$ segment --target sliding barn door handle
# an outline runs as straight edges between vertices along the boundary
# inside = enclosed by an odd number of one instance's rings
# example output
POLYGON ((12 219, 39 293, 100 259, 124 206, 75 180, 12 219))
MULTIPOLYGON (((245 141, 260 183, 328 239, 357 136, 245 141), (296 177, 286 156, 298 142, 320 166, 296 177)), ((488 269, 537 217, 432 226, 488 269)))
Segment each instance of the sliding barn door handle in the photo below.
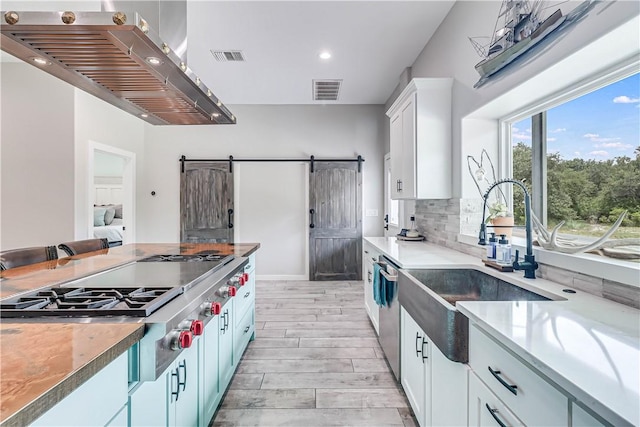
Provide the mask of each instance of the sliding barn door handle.
POLYGON ((314 217, 315 211, 312 207, 309 211, 310 215, 310 223, 309 227, 312 228, 316 227, 315 226, 314 221, 314 217))
POLYGON ((234 211, 233 209, 228 209, 228 228, 232 229, 234 225, 233 224, 232 219, 234 211))

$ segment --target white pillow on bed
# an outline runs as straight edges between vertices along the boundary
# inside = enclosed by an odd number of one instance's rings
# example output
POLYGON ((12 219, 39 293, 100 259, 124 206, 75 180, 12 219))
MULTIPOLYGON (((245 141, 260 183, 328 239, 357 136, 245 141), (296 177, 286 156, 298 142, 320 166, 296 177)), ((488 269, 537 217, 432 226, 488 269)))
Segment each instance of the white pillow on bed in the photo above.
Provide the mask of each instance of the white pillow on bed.
POLYGON ((106 208, 98 207, 94 207, 94 226, 105 226, 105 214, 107 209, 106 208))
POLYGON ((110 225, 112 222, 115 216, 115 208, 111 207, 108 207, 105 212, 104 219, 105 226, 106 225, 110 225))

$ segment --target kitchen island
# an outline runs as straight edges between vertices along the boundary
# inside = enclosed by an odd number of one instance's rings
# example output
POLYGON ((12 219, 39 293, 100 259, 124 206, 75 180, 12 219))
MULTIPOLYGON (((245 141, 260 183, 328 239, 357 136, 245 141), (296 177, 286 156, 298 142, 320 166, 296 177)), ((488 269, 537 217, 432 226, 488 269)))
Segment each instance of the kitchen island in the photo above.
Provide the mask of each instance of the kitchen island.
MULTIPOLYGON (((5 426, 23 426, 32 422, 125 352, 145 335, 144 318, 132 323, 105 320, 98 323, 83 323, 76 320, 68 322, 59 318, 50 321, 40 318, 36 320, 12 319, 3 318, 0 327, 0 425, 5 426)), ((237 257, 248 257, 259 248, 259 244, 133 244, 8 270, 0 273, 0 295, 4 298, 82 278, 128 264, 155 255, 185 255, 200 254, 233 255, 237 257)))

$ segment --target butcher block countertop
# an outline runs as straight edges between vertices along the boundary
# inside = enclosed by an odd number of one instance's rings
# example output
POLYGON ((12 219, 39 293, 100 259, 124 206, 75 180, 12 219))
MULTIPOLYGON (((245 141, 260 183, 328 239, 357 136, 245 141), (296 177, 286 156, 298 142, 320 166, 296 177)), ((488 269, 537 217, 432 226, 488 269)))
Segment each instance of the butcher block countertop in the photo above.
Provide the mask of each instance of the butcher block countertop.
MULTIPOLYGON (((0 326, 0 426, 22 426, 31 423, 142 338, 144 334, 144 324, 134 323, 96 323, 24 322, 2 319, 0 326)), ((154 255, 212 253, 223 255, 247 256, 259 249, 259 243, 241 244, 134 244, 121 246, 72 257, 7 270, 0 273, 0 297, 4 298, 28 291, 63 283, 154 255)))

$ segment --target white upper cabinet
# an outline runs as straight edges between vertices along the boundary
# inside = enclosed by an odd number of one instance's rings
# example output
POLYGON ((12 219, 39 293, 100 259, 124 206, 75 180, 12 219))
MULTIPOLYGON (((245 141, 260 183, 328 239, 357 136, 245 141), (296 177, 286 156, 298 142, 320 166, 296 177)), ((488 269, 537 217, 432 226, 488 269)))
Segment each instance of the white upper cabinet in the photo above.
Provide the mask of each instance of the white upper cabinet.
POLYGON ((391 199, 447 199, 451 197, 452 176, 451 157, 451 89, 453 80, 449 78, 418 78, 412 80, 395 101, 387 113, 390 120, 391 177, 391 199))

